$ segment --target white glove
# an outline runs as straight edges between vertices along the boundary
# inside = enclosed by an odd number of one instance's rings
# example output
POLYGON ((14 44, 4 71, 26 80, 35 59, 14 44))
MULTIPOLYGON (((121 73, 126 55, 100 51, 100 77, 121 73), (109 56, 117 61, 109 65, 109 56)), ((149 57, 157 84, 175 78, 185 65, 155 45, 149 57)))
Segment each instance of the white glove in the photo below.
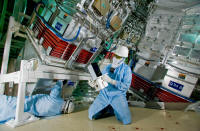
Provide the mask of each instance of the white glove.
POLYGON ((113 85, 116 85, 116 80, 111 79, 107 74, 106 74, 102 76, 102 79, 107 82, 113 85))
POLYGON ((94 80, 88 80, 89 87, 90 85, 92 88, 96 88, 96 86, 98 86, 94 80))

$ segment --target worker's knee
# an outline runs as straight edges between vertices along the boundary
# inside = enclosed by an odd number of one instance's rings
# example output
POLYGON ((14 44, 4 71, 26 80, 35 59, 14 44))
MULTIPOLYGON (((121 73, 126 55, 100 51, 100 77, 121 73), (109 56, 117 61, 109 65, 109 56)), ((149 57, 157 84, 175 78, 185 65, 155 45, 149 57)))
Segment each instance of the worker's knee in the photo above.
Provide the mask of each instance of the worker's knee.
POLYGON ((123 122, 124 125, 132 124, 130 123, 133 121, 126 121, 128 122, 123 122))
POLYGON ((92 112, 91 106, 88 111, 88 117, 91 121, 92 119, 92 115, 93 117, 92 112))
POLYGON ((92 119, 92 117, 89 113, 88 117, 91 121, 92 119))
POLYGON ((131 124, 132 120, 131 117, 126 117, 128 118, 124 118, 122 121, 123 124, 126 125, 131 124))
POLYGON ((124 112, 118 116, 120 119, 120 120, 124 125, 131 124, 132 120, 132 118, 131 114, 129 110, 128 110, 124 112))

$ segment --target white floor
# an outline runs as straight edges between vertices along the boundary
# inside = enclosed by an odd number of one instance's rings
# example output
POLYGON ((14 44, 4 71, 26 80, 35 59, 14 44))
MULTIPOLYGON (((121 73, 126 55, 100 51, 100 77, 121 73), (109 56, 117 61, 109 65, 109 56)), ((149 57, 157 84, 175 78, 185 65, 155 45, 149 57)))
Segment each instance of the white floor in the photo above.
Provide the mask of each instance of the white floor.
POLYGON ((70 114, 60 116, 45 120, 41 120, 13 129, 4 125, 0 125, 0 131, 200 131, 200 113, 191 112, 173 111, 158 110, 141 108, 131 108, 133 122, 129 125, 123 125, 114 118, 116 117, 111 117, 98 120, 90 121, 87 116, 88 116, 88 110, 77 112, 70 114))

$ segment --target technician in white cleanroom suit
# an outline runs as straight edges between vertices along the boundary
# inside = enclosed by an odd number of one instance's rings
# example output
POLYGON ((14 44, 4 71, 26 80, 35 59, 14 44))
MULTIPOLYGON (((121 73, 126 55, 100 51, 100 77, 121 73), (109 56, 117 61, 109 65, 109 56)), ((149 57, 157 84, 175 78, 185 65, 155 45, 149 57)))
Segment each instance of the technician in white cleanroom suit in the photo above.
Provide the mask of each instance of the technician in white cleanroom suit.
MULTIPOLYGON (((108 83, 108 86, 101 90, 99 94, 96 98, 92 105, 90 106, 89 111, 89 119, 96 119, 112 115, 115 115, 117 119, 125 124, 130 124, 131 122, 131 115, 126 98, 126 93, 128 89, 130 86, 132 78, 132 72, 129 66, 124 63, 126 57, 128 57, 128 48, 124 46, 120 46, 113 52, 115 55, 112 60, 112 64, 106 66, 102 73, 103 74, 102 79, 108 83)), ((96 86, 94 82, 90 82, 89 80, 89 85, 93 87, 96 86)))

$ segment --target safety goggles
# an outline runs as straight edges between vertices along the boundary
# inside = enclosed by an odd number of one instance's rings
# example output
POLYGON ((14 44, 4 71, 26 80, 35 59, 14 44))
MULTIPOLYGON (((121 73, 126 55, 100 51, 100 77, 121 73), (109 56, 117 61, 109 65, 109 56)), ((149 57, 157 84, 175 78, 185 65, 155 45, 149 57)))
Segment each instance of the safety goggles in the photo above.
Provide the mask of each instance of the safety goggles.
POLYGON ((114 57, 116 57, 116 59, 120 59, 124 58, 115 54, 114 57))

